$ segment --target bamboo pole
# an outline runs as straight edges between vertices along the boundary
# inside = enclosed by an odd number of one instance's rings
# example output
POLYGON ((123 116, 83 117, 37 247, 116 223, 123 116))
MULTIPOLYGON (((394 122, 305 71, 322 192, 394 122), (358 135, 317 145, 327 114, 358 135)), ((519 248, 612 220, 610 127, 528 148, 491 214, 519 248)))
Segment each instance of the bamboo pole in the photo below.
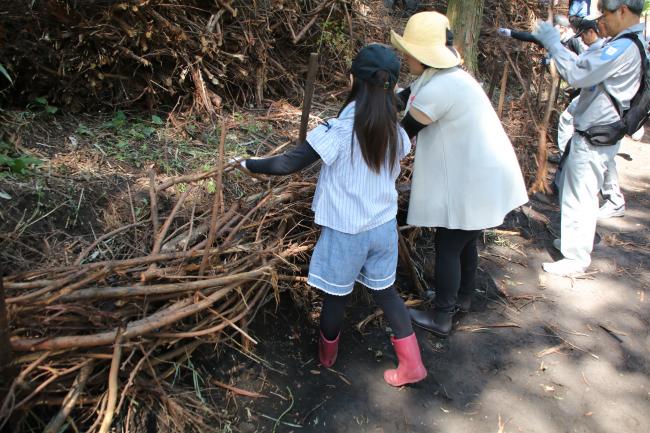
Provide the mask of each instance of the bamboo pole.
POLYGON ((219 166, 220 170, 217 171, 217 186, 213 203, 210 226, 206 248, 206 253, 203 255, 199 270, 199 276, 203 275, 207 266, 209 258, 208 250, 211 248, 217 233, 217 225, 218 217, 223 213, 222 196, 222 179, 221 174, 223 170, 223 156, 227 129, 227 125, 225 121, 222 121, 219 148, 219 166))
MULTIPOLYGON (((537 170, 535 180, 529 191, 532 195, 532 193, 540 192, 547 195, 550 191, 549 183, 547 179, 547 155, 548 151, 547 144, 547 133, 552 112, 554 107, 560 79, 554 62, 551 62, 549 70, 551 75, 551 79, 548 98, 544 115, 541 123, 538 127, 538 147, 536 156, 537 170)), ((547 21, 552 24, 553 20, 553 3, 549 1, 548 12, 548 17, 547 21)))

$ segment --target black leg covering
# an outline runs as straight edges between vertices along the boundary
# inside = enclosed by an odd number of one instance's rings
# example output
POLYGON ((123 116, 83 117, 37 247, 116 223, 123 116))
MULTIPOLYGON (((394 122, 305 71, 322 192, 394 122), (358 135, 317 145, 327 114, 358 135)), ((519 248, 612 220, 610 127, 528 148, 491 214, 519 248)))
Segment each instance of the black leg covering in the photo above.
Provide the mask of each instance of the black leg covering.
POLYGON ((320 320, 320 329, 327 340, 334 340, 339 334, 341 330, 345 313, 345 309, 349 296, 337 296, 328 294, 324 294, 323 303, 320 320))
POLYGON ((436 251, 435 264, 436 295, 435 302, 436 311, 449 312, 454 311, 461 283, 464 290, 473 290, 478 260, 476 248, 476 241, 481 231, 454 230, 443 228, 437 228, 435 240, 436 251))
POLYGON ((403 301, 393 286, 389 288, 381 290, 371 290, 374 299, 377 304, 382 310, 393 331, 395 338, 400 339, 408 336, 413 333, 413 329, 408 311, 403 301))

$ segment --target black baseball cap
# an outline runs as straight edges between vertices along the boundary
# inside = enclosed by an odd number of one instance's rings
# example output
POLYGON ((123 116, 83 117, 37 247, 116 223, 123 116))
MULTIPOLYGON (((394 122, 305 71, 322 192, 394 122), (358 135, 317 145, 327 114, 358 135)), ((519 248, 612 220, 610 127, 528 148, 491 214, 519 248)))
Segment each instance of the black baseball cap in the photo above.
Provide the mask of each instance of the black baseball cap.
POLYGON ((599 33, 598 22, 594 19, 583 18, 575 24, 576 30, 576 36, 580 36, 589 29, 593 29, 597 33, 599 33))
POLYGON ((386 45, 376 43, 367 45, 360 50, 352 63, 351 72, 354 76, 366 81, 374 85, 380 86, 388 88, 397 83, 400 70, 400 62, 396 54, 392 48, 386 45), (389 81, 381 80, 375 75, 379 71, 386 71, 389 76, 389 81))

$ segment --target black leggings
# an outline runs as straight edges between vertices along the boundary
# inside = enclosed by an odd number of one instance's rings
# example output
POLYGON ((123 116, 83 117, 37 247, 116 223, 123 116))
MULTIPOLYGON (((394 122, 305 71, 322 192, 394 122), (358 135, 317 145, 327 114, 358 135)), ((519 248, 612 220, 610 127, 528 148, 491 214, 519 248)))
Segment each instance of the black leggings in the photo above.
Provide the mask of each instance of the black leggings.
MULTIPOLYGON (((394 287, 381 290, 370 290, 374 300, 382 310, 392 329, 396 338, 400 339, 411 335, 413 331, 409 315, 403 300, 400 297, 394 287)), ((338 296, 325 294, 324 297, 320 323, 320 329, 327 340, 334 340, 339 335, 343 323, 346 304, 350 296, 338 296)))
POLYGON ((471 294, 475 291, 476 272, 478 265, 478 256, 476 242, 481 230, 470 231, 441 228, 437 228, 435 239, 435 280, 436 286, 435 309, 439 311, 449 312, 454 310, 459 293, 464 294, 471 294))

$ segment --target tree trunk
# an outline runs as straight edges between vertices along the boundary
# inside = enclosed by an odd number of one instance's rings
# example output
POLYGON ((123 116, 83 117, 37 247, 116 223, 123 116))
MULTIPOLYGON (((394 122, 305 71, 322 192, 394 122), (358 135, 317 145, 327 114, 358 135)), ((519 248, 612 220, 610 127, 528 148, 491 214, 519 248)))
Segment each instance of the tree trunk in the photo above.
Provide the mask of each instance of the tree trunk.
POLYGON ((468 71, 475 76, 478 70, 477 58, 478 50, 478 42, 480 33, 483 14, 484 0, 448 0, 447 16, 451 25, 454 36, 454 43, 464 60, 464 63, 468 71))

